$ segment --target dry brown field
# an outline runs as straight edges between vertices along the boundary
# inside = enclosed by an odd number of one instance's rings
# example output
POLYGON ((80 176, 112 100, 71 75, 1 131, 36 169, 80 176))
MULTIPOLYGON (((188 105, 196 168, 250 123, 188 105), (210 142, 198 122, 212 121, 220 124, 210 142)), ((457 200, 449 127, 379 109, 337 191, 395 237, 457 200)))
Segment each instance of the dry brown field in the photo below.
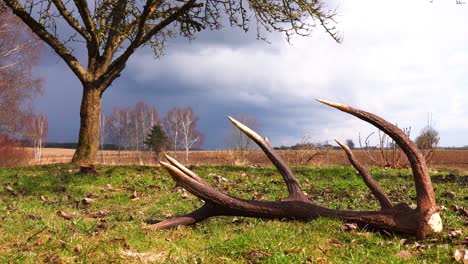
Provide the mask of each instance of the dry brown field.
MULTIPOLYGON (((252 151, 242 154, 236 151, 222 150, 215 150, 211 151, 190 151, 188 165, 199 164, 204 164, 219 165, 223 164, 240 165, 266 165, 270 164, 265 155, 260 151, 252 151)), ((334 149, 326 151, 309 150, 305 151, 297 150, 283 150, 279 151, 287 162, 291 165, 327 166, 338 165, 350 165, 343 151, 334 149)), ((99 164, 130 165, 157 165, 156 159, 151 153, 144 151, 104 151, 99 153, 95 163, 99 164)), ((468 171, 468 150, 441 149, 436 151, 434 156, 430 164, 431 168, 445 168, 460 169, 464 171, 468 171)), ((73 149, 44 148, 43 155, 40 164, 66 163, 71 161, 74 151, 73 149)), ((362 150, 358 149, 353 151, 360 161, 366 165, 375 165, 366 154, 362 150)), ((174 156, 178 159, 183 162, 185 158, 185 152, 180 151, 174 152, 168 150, 167 154, 174 156)), ((38 163, 31 162, 33 165, 38 163)))

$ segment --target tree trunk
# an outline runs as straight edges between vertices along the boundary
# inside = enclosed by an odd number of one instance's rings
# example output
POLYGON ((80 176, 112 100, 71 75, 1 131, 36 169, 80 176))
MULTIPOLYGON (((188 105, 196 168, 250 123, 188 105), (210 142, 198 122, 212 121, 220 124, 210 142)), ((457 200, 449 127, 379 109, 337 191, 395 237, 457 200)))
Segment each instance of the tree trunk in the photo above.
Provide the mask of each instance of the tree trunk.
POLYGON ((102 88, 91 85, 84 85, 83 90, 83 94, 80 111, 80 126, 78 146, 73 158, 72 162, 81 165, 88 165, 94 163, 99 147, 99 125, 100 121, 102 88))

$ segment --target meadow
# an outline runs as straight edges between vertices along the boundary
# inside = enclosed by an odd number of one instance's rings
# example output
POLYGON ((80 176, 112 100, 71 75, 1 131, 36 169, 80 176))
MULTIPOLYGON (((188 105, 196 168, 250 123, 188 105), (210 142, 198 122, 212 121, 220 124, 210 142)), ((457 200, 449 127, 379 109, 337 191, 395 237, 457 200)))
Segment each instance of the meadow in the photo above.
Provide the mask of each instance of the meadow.
MULTIPOLYGON (((80 174, 75 166, 67 164, 56 164, 4 169, 0 170, 0 263, 449 263, 453 261, 453 251, 467 247, 468 221, 468 176, 459 170, 432 169, 431 174, 438 203, 441 207, 445 230, 422 241, 404 235, 370 230, 330 218, 319 218, 310 222, 267 220, 237 217, 216 217, 191 227, 181 227, 175 230, 155 231, 144 230, 145 226, 174 215, 187 213, 200 206, 201 201, 174 184, 166 172, 157 166, 119 166, 97 165, 98 174, 80 174)), ((378 209, 378 204, 353 168, 346 166, 299 166, 293 168, 303 189, 311 199, 318 204, 334 208, 357 210, 378 209)), ((191 165, 192 169, 213 185, 232 195, 246 199, 276 200, 286 196, 286 188, 276 170, 269 166, 191 165)), ((409 170, 374 168, 370 170, 394 202, 410 202, 415 200, 414 184, 409 170)))

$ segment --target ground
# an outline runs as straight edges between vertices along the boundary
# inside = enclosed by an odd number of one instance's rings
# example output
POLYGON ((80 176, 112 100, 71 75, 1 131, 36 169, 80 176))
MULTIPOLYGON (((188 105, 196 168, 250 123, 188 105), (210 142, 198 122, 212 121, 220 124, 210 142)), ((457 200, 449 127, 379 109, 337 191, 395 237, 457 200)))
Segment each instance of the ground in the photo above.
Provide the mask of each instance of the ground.
MULTIPOLYGON (((190 227, 164 231, 148 231, 141 228, 146 225, 173 215, 186 213, 200 206, 202 202, 175 185, 168 174, 159 167, 98 165, 98 174, 87 175, 79 174, 76 166, 65 164, 58 164, 8 169, 0 169, 0 263, 10 262, 15 263, 176 263, 423 263, 448 263, 453 261, 453 251, 467 247, 468 219, 465 211, 468 206, 468 176, 456 170, 431 170, 438 203, 443 209, 444 232, 434 235, 423 241, 393 233, 377 232, 352 225, 347 225, 336 219, 321 218, 308 222, 268 220, 234 217, 217 217, 190 227)), ((348 166, 324 166, 320 167, 294 167, 293 170, 307 195, 317 203, 329 207, 355 210, 377 209, 378 205, 354 169, 348 166)), ((191 166, 194 171, 214 185, 228 193, 245 199, 272 200, 280 199, 286 195, 286 187, 273 167, 247 166, 191 166)), ((414 184, 410 172, 406 170, 387 170, 373 167, 372 172, 393 201, 410 202, 415 200, 414 184)))

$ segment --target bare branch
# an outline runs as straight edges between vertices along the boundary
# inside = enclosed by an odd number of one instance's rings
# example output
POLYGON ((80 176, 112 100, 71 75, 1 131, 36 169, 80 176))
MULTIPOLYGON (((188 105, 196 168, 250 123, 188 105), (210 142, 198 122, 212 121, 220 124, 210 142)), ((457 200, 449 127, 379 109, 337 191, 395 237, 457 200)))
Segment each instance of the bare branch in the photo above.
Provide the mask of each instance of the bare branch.
POLYGON ((72 15, 67 9, 61 0, 52 0, 52 1, 57 9, 61 15, 72 28, 79 33, 82 37, 88 41, 91 41, 91 37, 89 33, 90 32, 85 31, 85 30, 80 24, 72 15))
POLYGON ((15 15, 16 15, 26 24, 43 40, 63 59, 76 75, 79 79, 83 82, 87 81, 86 76, 87 71, 85 69, 80 63, 55 36, 50 33, 28 13, 18 1, 19 0, 5 0, 4 2, 10 7, 15 15))

